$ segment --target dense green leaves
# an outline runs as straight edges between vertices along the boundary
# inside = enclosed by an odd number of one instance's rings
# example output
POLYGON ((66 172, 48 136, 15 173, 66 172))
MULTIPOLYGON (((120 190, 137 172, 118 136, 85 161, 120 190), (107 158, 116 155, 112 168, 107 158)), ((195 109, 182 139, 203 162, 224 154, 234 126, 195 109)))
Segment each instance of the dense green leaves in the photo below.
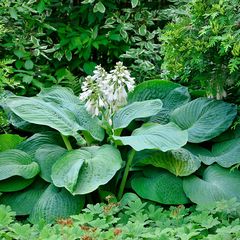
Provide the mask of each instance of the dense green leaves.
POLYGON ((237 198, 238 202, 240 199, 240 191, 239 187, 240 183, 240 173, 238 170, 232 171, 223 168, 215 164, 215 165, 210 166, 205 170, 203 174, 202 179, 194 175, 185 178, 183 182, 184 192, 185 190, 186 195, 190 198, 192 202, 199 204, 205 205, 212 204, 218 201, 225 199, 237 198))
POLYGON ((71 151, 62 156, 53 166, 52 171, 52 179, 54 184, 59 187, 64 187, 69 190, 73 194, 84 194, 89 193, 97 189, 101 185, 106 184, 116 173, 120 169, 122 161, 120 153, 117 149, 110 145, 104 145, 100 147, 92 147, 76 150, 71 151))
POLYGON ((164 152, 170 150, 178 149, 179 148, 186 144, 188 138, 187 131, 181 130, 178 126, 173 123, 170 123, 166 125, 162 125, 155 123, 148 123, 137 129, 133 131, 132 136, 113 136, 114 140, 119 140, 124 145, 129 145, 137 151, 140 151, 146 149, 158 149, 164 152))
POLYGON ((166 204, 184 204, 189 202, 183 190, 183 186, 182 179, 177 177, 170 173, 166 171, 153 168, 148 168, 143 171, 143 176, 137 176, 132 179, 131 183, 132 187, 136 192, 140 196, 143 198, 161 203, 166 204))
POLYGON ((138 152, 135 158, 135 162, 137 162, 137 164, 144 165, 142 164, 147 165, 149 164, 154 166, 157 167, 163 168, 169 171, 173 174, 177 176, 187 176, 193 173, 200 167, 201 163, 199 159, 194 155, 186 149, 180 148, 180 149, 163 152, 155 150, 146 150, 138 152))
POLYGON ((158 100, 150 100, 138 102, 135 102, 122 108, 118 111, 115 114, 113 118, 113 128, 115 129, 124 128, 126 127, 130 124, 132 120, 139 118, 146 118, 157 114, 160 110, 162 106, 162 104, 161 100, 157 99, 158 100))
POLYGON ((3 180, 13 176, 20 176, 26 179, 28 179, 32 178, 37 175, 39 171, 39 167, 37 163, 32 161, 32 158, 26 153, 20 150, 12 149, 13 150, 8 150, 0 153, 0 180, 3 180))
POLYGON ((199 98, 188 103, 174 110, 174 111, 171 115, 171 120, 183 129, 188 131, 188 141, 194 143, 198 143, 206 141, 212 138, 217 136, 229 128, 237 114, 237 108, 235 105, 223 102, 223 101, 212 100, 204 98, 199 98))
POLYGON ((41 196, 34 206, 30 215, 29 220, 32 223, 37 223, 42 220, 43 220, 48 223, 53 223, 57 220, 61 218, 65 218, 71 215, 79 213, 82 208, 83 208, 84 204, 84 197, 82 196, 72 196, 67 190, 63 189, 56 188, 54 185, 50 185, 41 196))

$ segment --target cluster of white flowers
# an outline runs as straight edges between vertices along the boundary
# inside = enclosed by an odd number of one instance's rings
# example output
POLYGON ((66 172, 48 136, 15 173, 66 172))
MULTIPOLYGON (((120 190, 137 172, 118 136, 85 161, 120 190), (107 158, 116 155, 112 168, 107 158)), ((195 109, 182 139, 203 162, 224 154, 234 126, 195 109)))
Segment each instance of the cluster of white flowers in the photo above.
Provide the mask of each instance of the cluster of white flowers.
POLYGON ((134 78, 131 77, 129 72, 122 62, 118 62, 113 70, 108 73, 100 66, 96 66, 93 76, 87 76, 82 86, 82 92, 80 95, 80 99, 86 102, 86 108, 93 116, 97 116, 102 114, 106 112, 109 119, 110 119, 114 112, 122 106, 127 103, 127 93, 133 90, 135 86, 134 78))

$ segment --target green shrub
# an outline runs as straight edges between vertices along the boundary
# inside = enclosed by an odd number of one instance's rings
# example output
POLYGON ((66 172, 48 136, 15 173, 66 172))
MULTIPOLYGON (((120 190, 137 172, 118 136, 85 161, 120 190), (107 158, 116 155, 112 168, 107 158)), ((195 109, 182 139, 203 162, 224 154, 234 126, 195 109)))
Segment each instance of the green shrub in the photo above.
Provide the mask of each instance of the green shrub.
POLYGON ((188 2, 181 11, 177 10, 175 21, 168 24, 161 37, 162 43, 162 53, 164 57, 162 66, 163 72, 163 77, 170 79, 176 79, 183 82, 188 80, 188 84, 194 89, 199 88, 205 89, 208 96, 214 96, 220 99, 229 95, 234 92, 233 87, 238 89, 239 85, 240 46, 239 17, 239 1, 235 0, 226 0, 228 1, 214 0, 209 1, 201 0, 188 2))

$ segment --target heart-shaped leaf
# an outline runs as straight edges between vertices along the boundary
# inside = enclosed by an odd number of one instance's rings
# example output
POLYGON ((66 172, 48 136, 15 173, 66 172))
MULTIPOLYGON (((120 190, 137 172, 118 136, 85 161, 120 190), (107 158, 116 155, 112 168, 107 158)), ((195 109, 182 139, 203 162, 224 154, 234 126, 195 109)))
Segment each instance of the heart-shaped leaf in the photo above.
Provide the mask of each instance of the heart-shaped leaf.
POLYGON ((237 198, 238 201, 240 201, 240 173, 238 170, 232 171, 225 169, 221 167, 216 164, 210 166, 204 171, 202 179, 194 175, 184 178, 183 183, 184 190, 186 194, 191 200, 192 202, 203 205, 213 204, 217 201, 225 200, 233 198, 237 198))
POLYGON ((145 164, 146 165, 150 164, 156 167, 164 168, 172 173, 177 176, 187 176, 191 174, 197 170, 200 167, 201 163, 199 159, 194 155, 186 149, 181 148, 179 149, 165 152, 154 150, 147 150, 141 151, 136 153, 135 159, 137 159, 137 162, 141 164, 141 165, 145 164))
POLYGON ((171 121, 175 122, 179 126, 183 129, 188 131, 189 137, 188 141, 194 143, 198 143, 206 141, 211 139, 217 136, 229 128, 237 114, 237 108, 235 105, 227 103, 222 101, 214 100, 203 98, 198 98, 174 110, 174 111, 171 115, 171 121))
POLYGON ((42 220, 43 220, 47 223, 53 223, 57 220, 61 218, 66 218, 74 214, 78 214, 83 207, 84 205, 84 196, 72 196, 68 191, 63 188, 61 189, 57 188, 53 185, 50 185, 41 196, 34 206, 31 213, 29 217, 29 221, 34 224, 40 223, 38 222, 42 220))
POLYGON ((24 140, 24 138, 19 136, 20 135, 14 134, 1 134, 0 137, 0 152, 3 151, 10 149, 13 149, 20 143, 24 140))
POLYGON ((20 191, 12 193, 4 193, 4 194, 0 196, 0 203, 6 205, 10 206, 12 210, 16 212, 16 215, 29 215, 31 212, 34 206, 47 187, 45 182, 41 181, 36 181, 31 185, 27 188, 22 191, 20 191))
POLYGON ((11 177, 14 176, 20 176, 26 179, 28 179, 32 178, 37 175, 39 171, 39 167, 37 163, 32 161, 32 160, 31 156, 24 152, 20 150, 15 149, 11 149, 0 153, 0 180, 6 179, 11 177))
POLYGON ((131 104, 124 107, 115 113, 114 117, 113 118, 113 125, 114 129, 118 129, 127 127, 131 122, 133 120, 139 118, 146 118, 157 114, 160 110, 162 106, 162 104, 161 100, 157 99, 155 100, 150 100, 139 102, 135 102, 131 104))
POLYGON ((40 167, 40 175, 44 180, 48 182, 52 182, 51 175, 52 171, 52 167, 57 160, 64 155, 67 151, 67 150, 57 145, 51 144, 44 144, 36 151, 35 158, 40 167))
POLYGON ((73 194, 84 194, 89 193, 97 189, 101 185, 106 184, 116 173, 121 167, 122 160, 119 151, 111 145, 104 145, 100 147, 92 147, 76 150, 71 151, 67 153, 54 164, 52 168, 52 179, 54 184, 59 187, 64 187, 69 190, 73 194))
POLYGON ((156 149, 160 150, 164 152, 170 150, 178 149, 187 143, 188 136, 187 131, 181 130, 178 126, 173 123, 169 123, 165 125, 161 125, 156 123, 148 123, 143 125, 139 128, 133 131, 132 136, 113 136, 114 140, 119 140, 124 145, 129 145, 137 151, 140 151, 146 149, 156 149))
POLYGON ((131 183, 132 187, 140 197, 153 201, 160 203, 167 204, 185 204, 189 202, 183 190, 183 186, 182 179, 175 176, 167 171, 159 169, 153 168, 146 168, 143 172, 144 176, 137 176, 132 179, 131 183))

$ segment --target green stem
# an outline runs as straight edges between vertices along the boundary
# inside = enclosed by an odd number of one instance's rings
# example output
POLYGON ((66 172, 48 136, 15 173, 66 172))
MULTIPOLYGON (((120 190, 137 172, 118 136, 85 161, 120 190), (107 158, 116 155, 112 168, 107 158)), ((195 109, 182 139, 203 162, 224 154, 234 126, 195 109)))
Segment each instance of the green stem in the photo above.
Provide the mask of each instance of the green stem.
POLYGON ((122 198, 126 183, 129 172, 132 162, 133 159, 135 154, 135 150, 132 149, 129 153, 128 156, 127 161, 124 172, 122 180, 120 186, 118 194, 118 200, 122 200, 120 199, 122 198))
POLYGON ((67 149, 68 150, 72 150, 72 147, 70 142, 67 136, 65 136, 61 134, 63 140, 67 149))

